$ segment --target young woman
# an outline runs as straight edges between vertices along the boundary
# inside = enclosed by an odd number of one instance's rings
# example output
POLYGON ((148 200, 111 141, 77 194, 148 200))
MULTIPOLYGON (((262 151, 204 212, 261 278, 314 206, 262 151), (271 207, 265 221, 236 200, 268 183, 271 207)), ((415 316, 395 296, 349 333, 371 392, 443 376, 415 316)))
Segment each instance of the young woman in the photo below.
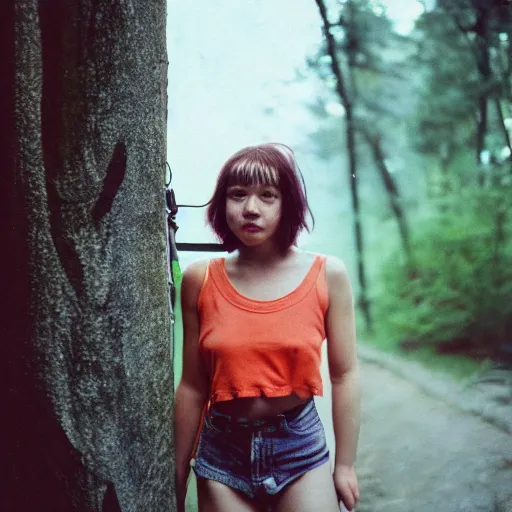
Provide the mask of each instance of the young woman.
POLYGON ((359 491, 354 465, 359 429, 359 382, 352 295, 346 268, 339 259, 299 250, 295 245, 300 229, 308 229, 306 218, 309 207, 292 150, 285 145, 272 143, 241 149, 223 165, 208 211, 208 220, 231 256, 192 264, 184 272, 182 284, 182 308, 184 332, 183 374, 175 396, 175 438, 178 511, 184 511, 187 480, 192 466, 197 478, 199 508, 201 512, 246 512, 272 509, 277 512, 336 512, 341 500, 350 511, 358 501, 359 491), (313 396, 322 394, 320 371, 321 344, 326 339, 332 394, 332 408, 336 448, 332 471, 323 427, 316 411, 313 396))

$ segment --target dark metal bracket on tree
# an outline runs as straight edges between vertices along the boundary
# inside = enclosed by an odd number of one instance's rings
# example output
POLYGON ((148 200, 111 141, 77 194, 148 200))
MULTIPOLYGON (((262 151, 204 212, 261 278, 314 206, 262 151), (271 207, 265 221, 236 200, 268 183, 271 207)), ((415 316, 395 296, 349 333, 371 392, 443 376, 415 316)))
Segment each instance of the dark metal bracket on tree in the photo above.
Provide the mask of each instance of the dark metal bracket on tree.
POLYGON ((176 283, 180 272, 178 263, 179 259, 178 254, 179 251, 190 252, 194 251, 207 252, 224 252, 225 250, 223 245, 219 243, 182 243, 176 242, 176 233, 179 228, 176 221, 176 216, 178 212, 179 208, 202 208, 210 204, 195 205, 177 204, 174 191, 171 186, 172 176, 172 172, 168 162, 169 178, 164 189, 166 211, 167 229, 168 270, 171 308, 174 311, 175 300, 176 296, 176 283))
MULTIPOLYGON (((176 215, 178 212, 179 208, 202 208, 207 206, 210 202, 200 205, 191 205, 183 204, 177 205, 174 191, 170 185, 172 178, 172 173, 169 164, 167 164, 170 174, 170 178, 165 190, 166 206, 169 233, 172 229, 175 234, 178 229, 176 222, 176 215)), ((221 243, 192 243, 174 242, 173 246, 176 251, 186 251, 222 252, 226 251, 221 243)))

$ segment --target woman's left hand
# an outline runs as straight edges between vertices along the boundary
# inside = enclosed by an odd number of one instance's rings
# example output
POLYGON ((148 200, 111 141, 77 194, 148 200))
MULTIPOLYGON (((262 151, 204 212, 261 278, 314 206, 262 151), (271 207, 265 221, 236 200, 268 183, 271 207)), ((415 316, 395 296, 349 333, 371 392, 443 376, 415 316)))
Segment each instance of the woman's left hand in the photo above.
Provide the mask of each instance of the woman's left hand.
POLYGON ((338 498, 338 500, 343 502, 344 506, 350 511, 354 509, 359 499, 359 487, 355 471, 354 466, 336 465, 334 469, 333 479, 338 498))

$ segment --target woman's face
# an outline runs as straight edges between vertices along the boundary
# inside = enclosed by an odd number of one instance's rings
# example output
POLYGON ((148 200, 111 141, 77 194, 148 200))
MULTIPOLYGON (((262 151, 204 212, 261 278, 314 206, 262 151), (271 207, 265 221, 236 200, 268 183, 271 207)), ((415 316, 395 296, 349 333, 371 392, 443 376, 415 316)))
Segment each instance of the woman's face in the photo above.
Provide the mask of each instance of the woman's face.
POLYGON ((281 215, 282 198, 281 193, 276 186, 266 185, 232 185, 227 188, 226 195, 226 218, 228 226, 234 235, 247 247, 257 246, 268 240, 272 239, 277 231, 281 215))

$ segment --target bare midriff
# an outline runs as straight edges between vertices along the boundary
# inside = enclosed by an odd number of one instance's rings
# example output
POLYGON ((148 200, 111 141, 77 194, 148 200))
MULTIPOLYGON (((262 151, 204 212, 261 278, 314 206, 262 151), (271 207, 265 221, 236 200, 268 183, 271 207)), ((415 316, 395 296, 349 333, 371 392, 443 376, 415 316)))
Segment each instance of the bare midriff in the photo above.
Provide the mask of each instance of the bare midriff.
POLYGON ((311 396, 306 398, 300 397, 295 394, 285 396, 268 398, 263 396, 251 398, 238 398, 230 400, 216 402, 213 407, 220 412, 235 417, 242 417, 252 419, 257 419, 269 416, 274 416, 284 412, 310 400, 311 396))

